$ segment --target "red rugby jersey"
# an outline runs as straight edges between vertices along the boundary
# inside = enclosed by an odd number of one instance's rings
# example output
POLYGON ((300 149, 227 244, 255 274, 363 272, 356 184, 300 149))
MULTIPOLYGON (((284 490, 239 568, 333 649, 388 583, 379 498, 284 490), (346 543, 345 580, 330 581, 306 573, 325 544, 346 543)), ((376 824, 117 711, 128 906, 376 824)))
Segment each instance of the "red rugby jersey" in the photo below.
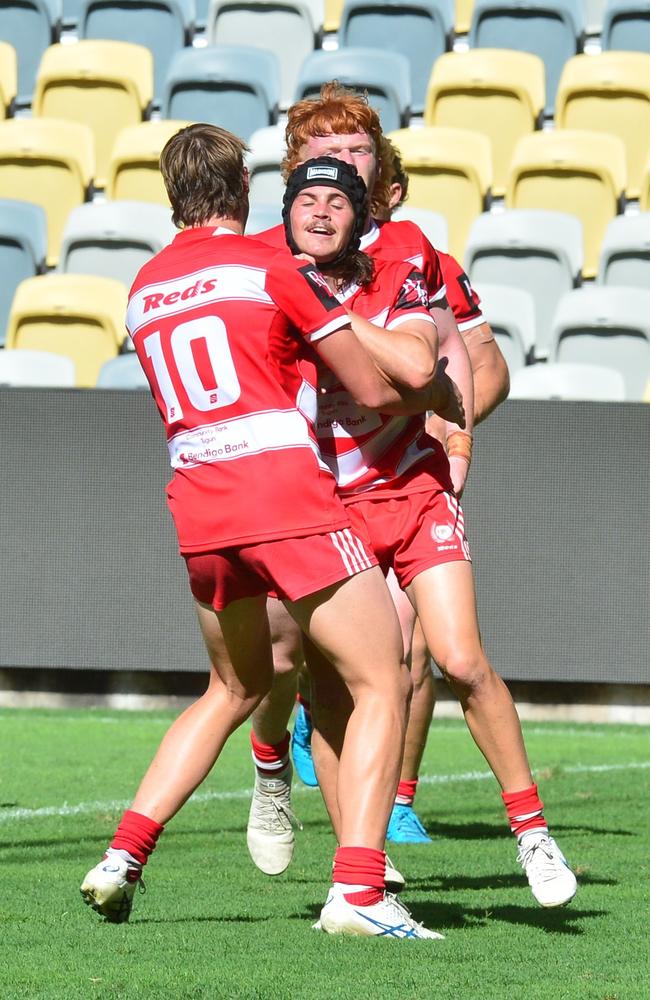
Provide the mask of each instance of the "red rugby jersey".
MULTIPOLYGON (((321 365, 319 373, 318 413, 316 427, 320 451, 336 477, 340 495, 347 502, 368 497, 368 491, 377 497, 451 487, 448 459, 440 443, 425 432, 425 414, 413 416, 394 416, 380 413, 358 405, 329 369, 321 365)), ((429 312, 427 284, 422 274, 409 263, 376 259, 373 283, 363 288, 354 285, 338 295, 339 299, 356 313, 387 329, 394 329, 413 319, 433 322, 429 312)))
POLYGON ((472 286, 468 277, 457 260, 452 256, 441 251, 437 251, 445 283, 447 299, 452 310, 459 330, 462 333, 484 322, 479 296, 472 286))
POLYGON ((303 395, 310 407, 316 375, 316 355, 308 345, 349 323, 345 310, 329 292, 316 268, 224 229, 196 228, 184 231, 139 271, 128 298, 127 327, 165 425, 173 477, 167 488, 168 503, 177 529, 181 551, 190 552, 335 530, 350 523, 335 492, 336 482, 319 454, 314 432, 300 403, 303 395))

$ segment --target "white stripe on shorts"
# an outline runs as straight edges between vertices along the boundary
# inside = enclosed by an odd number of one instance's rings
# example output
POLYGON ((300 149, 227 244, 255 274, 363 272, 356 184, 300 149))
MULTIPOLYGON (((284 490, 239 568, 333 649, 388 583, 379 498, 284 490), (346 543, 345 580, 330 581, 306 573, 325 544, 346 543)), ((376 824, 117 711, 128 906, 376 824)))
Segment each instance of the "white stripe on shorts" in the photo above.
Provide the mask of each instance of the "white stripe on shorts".
POLYGON ((462 550, 468 561, 470 558, 469 546, 466 540, 464 530, 464 516, 457 498, 445 492, 445 496, 448 507, 455 522, 454 532, 457 536, 461 545, 462 550))
POLYGON ((354 575, 364 569, 370 568, 371 563, 359 539, 352 535, 350 529, 343 530, 330 533, 330 537, 334 545, 341 557, 349 576, 354 575))

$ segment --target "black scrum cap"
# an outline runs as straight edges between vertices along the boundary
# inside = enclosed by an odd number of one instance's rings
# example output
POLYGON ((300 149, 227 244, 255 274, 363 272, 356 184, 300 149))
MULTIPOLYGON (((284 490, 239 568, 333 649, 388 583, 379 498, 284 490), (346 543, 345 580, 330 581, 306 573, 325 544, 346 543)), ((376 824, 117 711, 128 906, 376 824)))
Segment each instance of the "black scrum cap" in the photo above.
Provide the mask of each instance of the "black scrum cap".
POLYGON ((355 223, 348 244, 332 263, 336 263, 349 253, 358 249, 367 218, 368 208, 368 196, 366 186, 355 167, 331 156, 321 156, 306 161, 295 169, 289 177, 284 196, 282 213, 287 243, 293 254, 300 253, 292 234, 290 222, 290 212, 294 199, 302 190, 315 186, 325 186, 332 187, 342 192, 350 200, 355 216, 355 223))

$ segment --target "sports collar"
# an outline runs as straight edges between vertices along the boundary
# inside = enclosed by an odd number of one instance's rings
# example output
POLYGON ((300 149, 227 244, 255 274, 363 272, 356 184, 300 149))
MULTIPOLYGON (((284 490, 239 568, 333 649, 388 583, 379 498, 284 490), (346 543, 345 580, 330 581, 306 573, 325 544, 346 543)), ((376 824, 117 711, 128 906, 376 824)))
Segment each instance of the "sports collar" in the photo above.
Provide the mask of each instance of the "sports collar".
POLYGON ((361 237, 359 249, 364 252, 367 247, 374 243, 380 234, 380 230, 374 219, 371 219, 371 226, 367 233, 366 233, 361 237))

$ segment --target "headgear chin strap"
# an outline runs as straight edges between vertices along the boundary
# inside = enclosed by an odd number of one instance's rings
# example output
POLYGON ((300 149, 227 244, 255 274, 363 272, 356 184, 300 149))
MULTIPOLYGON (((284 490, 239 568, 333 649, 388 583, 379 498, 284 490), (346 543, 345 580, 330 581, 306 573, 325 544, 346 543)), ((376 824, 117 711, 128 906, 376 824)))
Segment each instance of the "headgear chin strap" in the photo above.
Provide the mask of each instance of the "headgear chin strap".
POLYGON ((349 200, 353 208, 355 220, 349 241, 334 260, 327 262, 327 266, 338 263, 350 253, 358 250, 368 214, 368 196, 366 186, 355 167, 331 156, 322 156, 306 161, 294 170, 289 177, 284 195, 282 216, 285 230, 286 242, 294 255, 302 252, 296 243, 291 229, 290 214, 293 201, 302 190, 316 186, 325 186, 334 188, 342 192, 349 200))

